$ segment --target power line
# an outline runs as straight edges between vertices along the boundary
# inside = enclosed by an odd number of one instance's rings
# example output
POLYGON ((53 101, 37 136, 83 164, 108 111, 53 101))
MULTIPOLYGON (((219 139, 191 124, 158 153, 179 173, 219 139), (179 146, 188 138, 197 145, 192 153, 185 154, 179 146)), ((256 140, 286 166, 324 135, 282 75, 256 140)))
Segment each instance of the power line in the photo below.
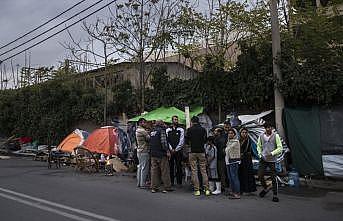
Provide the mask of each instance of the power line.
POLYGON ((0 47, 0 49, 2 49, 21 39, 32 33, 40 28, 54 20, 67 12, 71 10, 77 6, 87 0, 83 0, 75 4, 66 10, 62 12, 56 16, 50 19, 42 24, 38 26, 32 30, 17 38, 3 46, 0 47))
POLYGON ((42 33, 37 35, 26 41, 4 52, 0 54, 0 56, 4 55, 26 44, 34 40, 50 31, 72 19, 77 16, 91 8, 103 1, 105 0, 100 0, 95 3, 91 5, 85 9, 81 11, 69 18, 50 28, 42 33))
POLYGON ((101 10, 105 8, 116 1, 118 0, 114 0, 112 1, 104 6, 103 6, 90 14, 82 18, 68 26, 57 32, 49 36, 42 40, 27 48, 23 50, 18 52, 13 55, 2 60, 0 60, 0 64, 1 63, 14 57, 36 46, 53 37, 69 28, 85 19, 96 13, 101 10))

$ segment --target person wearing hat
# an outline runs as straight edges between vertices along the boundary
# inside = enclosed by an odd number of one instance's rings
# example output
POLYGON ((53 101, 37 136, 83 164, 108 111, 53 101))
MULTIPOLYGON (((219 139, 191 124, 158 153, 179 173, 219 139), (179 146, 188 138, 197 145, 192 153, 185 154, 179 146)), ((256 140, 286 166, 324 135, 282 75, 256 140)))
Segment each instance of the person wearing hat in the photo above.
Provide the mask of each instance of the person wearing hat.
POLYGON ((204 188, 205 195, 208 196, 210 195, 208 178, 206 169, 207 163, 204 146, 205 146, 207 139, 207 133, 205 129, 200 125, 198 117, 194 116, 191 120, 192 126, 187 129, 186 136, 186 143, 190 145, 191 149, 191 153, 189 155, 189 161, 191 166, 192 176, 192 182, 194 186, 194 196, 200 196, 200 187, 198 175, 198 166, 199 166, 203 184, 204 188))

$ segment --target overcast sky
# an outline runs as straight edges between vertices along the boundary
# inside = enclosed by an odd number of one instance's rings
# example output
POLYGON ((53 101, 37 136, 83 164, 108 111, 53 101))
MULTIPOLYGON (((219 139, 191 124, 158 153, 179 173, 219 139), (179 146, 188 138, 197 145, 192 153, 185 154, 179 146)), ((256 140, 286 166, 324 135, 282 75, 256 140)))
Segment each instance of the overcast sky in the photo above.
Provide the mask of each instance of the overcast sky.
MULTIPOLYGON (((24 34, 57 15, 81 0, 0 0, 0 47, 1 47, 20 36, 24 34)), ((59 62, 64 60, 66 58, 67 52, 60 44, 59 42, 71 42, 66 32, 60 34, 29 50, 28 49, 27 57, 28 59, 30 53, 31 67, 50 66, 58 66, 59 62)), ((53 26, 79 12, 98 0, 88 0, 67 13, 63 15, 47 25, 24 38, 0 50, 0 54, 1 54, 23 42, 39 34, 53 26)), ((0 60, 5 59, 19 51, 23 50, 50 35, 63 28, 67 25, 85 16, 96 9, 110 2, 112 0, 104 0, 103 2, 68 22, 35 40, 13 51, 0 56, 0 60)), ((8 72, 10 72, 11 60, 15 69, 18 64, 19 68, 24 66, 24 62, 25 54, 23 53, 3 63, 2 68, 5 63, 8 72)), ((104 9, 93 16, 87 18, 87 22, 91 23, 96 20, 96 17, 103 17, 109 15, 108 9, 104 9)), ((69 29, 75 38, 80 38, 84 34, 81 30, 79 23, 73 27, 69 29)), ((205 0, 200 0, 200 2, 208 2, 205 0)), ((11 73, 6 74, 11 75, 11 73)))
MULTIPOLYGON (((0 0, 0 47, 13 40, 52 18, 62 12, 81 0, 0 0)), ((64 32, 29 50, 31 57, 31 67, 58 65, 58 61, 63 61, 67 53, 65 49, 58 42, 65 42, 70 40, 66 33, 64 32)), ((52 22, 26 37, 0 50, 0 54, 39 34, 69 17, 86 8, 98 0, 88 0, 73 9, 52 22)), ((4 55, 0 56, 0 60, 5 59, 13 54, 22 50, 28 47, 61 29, 65 28, 65 23, 45 35, 15 50, 4 55)), ((66 24, 70 24, 109 2, 111 0, 104 0, 104 1, 91 9, 81 14, 66 24)), ((14 67, 19 63, 20 67, 24 66, 24 53, 17 56, 12 59, 14 67)), ((91 22, 95 20, 97 16, 104 16, 108 13, 107 9, 103 9, 102 11, 88 18, 87 21, 91 22)), ((82 33, 80 30, 80 24, 78 24, 69 30, 77 37, 80 37, 82 33)), ((5 62, 7 69, 10 65, 10 59, 5 62)))

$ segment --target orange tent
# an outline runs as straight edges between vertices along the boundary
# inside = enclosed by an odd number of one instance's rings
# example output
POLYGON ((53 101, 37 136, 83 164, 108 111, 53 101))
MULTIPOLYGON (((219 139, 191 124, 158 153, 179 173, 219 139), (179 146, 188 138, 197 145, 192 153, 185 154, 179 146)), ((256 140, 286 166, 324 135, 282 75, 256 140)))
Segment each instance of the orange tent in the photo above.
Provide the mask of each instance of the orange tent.
POLYGON ((96 130, 93 133, 92 132, 84 143, 83 146, 85 146, 89 151, 97 153, 101 153, 109 155, 118 155, 119 153, 118 140, 118 136, 117 129, 112 126, 108 126, 106 127, 102 127, 96 130))
POLYGON ((58 145, 57 149, 58 149, 64 152, 68 152, 71 153, 75 147, 76 147, 83 144, 83 143, 88 136, 88 132, 82 130, 76 129, 70 134, 58 145))

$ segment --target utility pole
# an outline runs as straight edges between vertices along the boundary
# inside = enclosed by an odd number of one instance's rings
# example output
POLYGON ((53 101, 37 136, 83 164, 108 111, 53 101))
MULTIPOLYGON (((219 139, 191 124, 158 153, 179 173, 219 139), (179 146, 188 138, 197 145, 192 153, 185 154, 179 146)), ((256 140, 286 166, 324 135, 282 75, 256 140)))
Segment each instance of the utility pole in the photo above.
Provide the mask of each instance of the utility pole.
MULTIPOLYGON (((272 44, 273 66, 273 71, 274 79, 277 81, 282 79, 280 68, 277 62, 277 58, 281 53, 281 49, 280 34, 278 17, 277 0, 270 0, 271 21, 272 35, 272 44)), ((281 137, 285 137, 284 126, 283 128, 282 119, 282 114, 284 106, 284 99, 277 86, 277 82, 275 82, 274 85, 275 110, 275 118, 276 128, 281 137)))
POLYGON ((107 111, 108 95, 108 87, 107 83, 108 79, 108 68, 107 51, 106 44, 104 44, 104 51, 105 63, 104 78, 105 92, 104 109, 104 126, 108 125, 107 124, 107 111))
POLYGON ((141 5, 140 16, 140 56, 139 60, 140 62, 140 77, 141 95, 141 111, 143 114, 145 107, 145 95, 144 91, 145 89, 144 64, 144 54, 143 56, 144 50, 144 46, 143 37, 144 29, 143 31, 144 26, 143 22, 144 22, 143 16, 144 10, 144 2, 145 1, 141 0, 140 7, 141 5))
POLYGON ((16 82, 15 89, 19 88, 19 82, 20 84, 19 79, 19 64, 16 64, 16 82))
MULTIPOLYGON (((3 70, 1 65, 0 68, 0 90, 3 90, 3 70)), ((1 61, 0 65, 2 63, 1 61)))

